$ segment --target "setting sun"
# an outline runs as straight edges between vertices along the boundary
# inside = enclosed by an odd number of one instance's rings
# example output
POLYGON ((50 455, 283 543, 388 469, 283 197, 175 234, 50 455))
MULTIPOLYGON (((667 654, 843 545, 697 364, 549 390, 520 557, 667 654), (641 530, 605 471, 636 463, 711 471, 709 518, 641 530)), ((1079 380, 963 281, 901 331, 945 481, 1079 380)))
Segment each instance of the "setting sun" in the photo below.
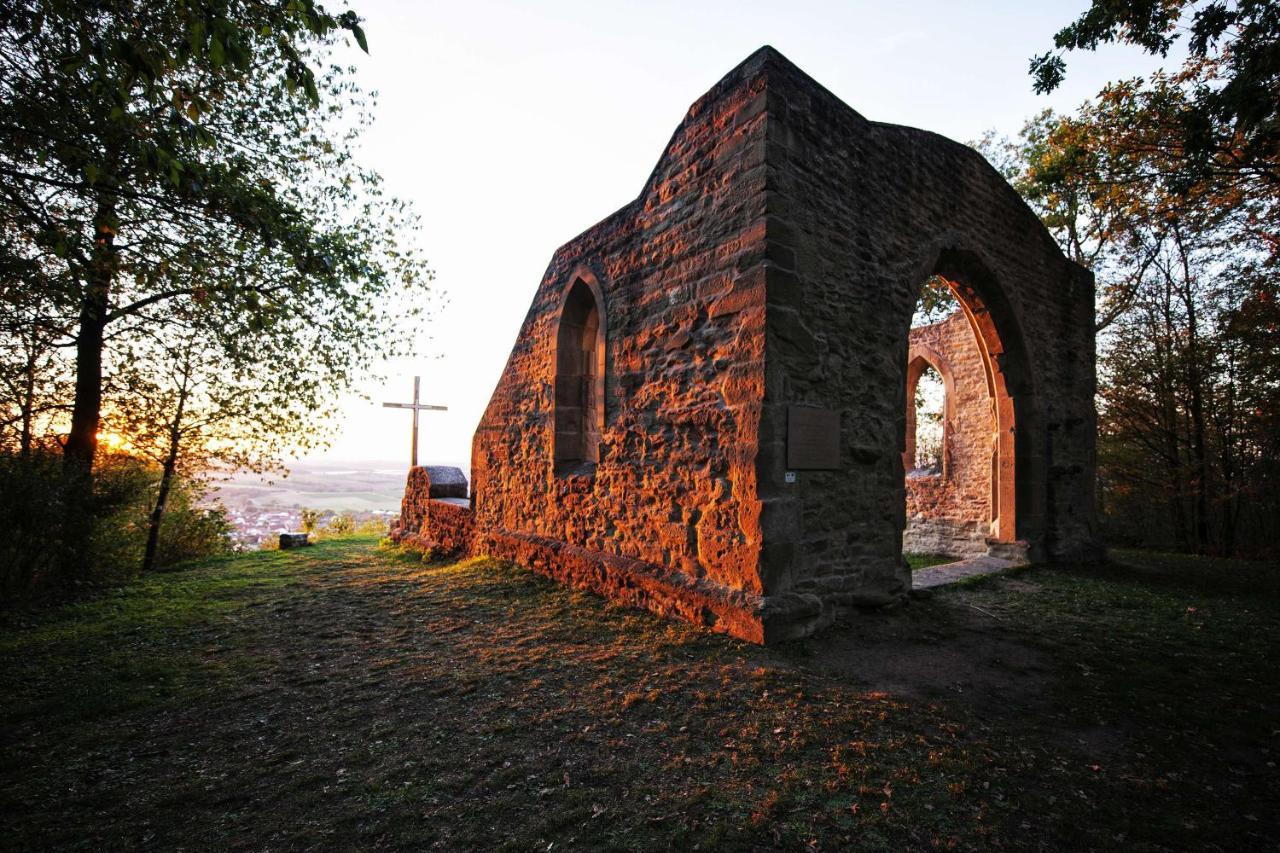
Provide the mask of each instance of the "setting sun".
POLYGON ((134 449, 134 446, 130 440, 123 436, 115 432, 98 432, 97 437, 98 441, 101 446, 114 451, 130 451, 134 449))

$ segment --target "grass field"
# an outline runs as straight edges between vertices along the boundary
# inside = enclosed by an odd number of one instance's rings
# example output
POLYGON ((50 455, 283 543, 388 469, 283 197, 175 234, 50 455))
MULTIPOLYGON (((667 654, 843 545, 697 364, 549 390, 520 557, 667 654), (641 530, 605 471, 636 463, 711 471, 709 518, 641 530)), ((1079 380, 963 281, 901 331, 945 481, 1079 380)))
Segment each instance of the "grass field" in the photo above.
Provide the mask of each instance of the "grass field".
POLYGON ((365 540, 348 538, 297 551, 246 554, 149 577, 98 599, 40 614, 7 614, 0 629, 1 846, 11 850, 78 849, 752 850, 1089 849, 1234 851, 1275 849, 1279 832, 1280 575, 1275 566, 1132 554, 1106 565, 1030 569, 945 590, 889 613, 867 614, 808 641, 765 650, 623 609, 491 560, 428 565, 365 540))
POLYGON ((912 571, 955 562, 957 558, 945 555, 937 554, 920 554, 904 553, 904 557, 912 571))

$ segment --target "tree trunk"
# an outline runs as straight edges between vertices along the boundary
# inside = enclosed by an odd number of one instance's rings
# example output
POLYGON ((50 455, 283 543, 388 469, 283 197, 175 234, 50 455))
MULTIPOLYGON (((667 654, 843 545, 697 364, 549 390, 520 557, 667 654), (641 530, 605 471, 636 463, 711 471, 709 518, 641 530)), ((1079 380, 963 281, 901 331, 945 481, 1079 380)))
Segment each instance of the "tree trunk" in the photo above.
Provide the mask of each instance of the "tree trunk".
POLYGON ((182 424, 190 383, 190 349, 184 353, 182 369, 182 380, 179 386, 177 404, 174 417, 170 424, 168 449, 163 465, 162 475, 156 501, 149 520, 148 536, 142 569, 145 573, 154 570, 157 558, 160 531, 179 456, 182 424))
POLYGON ((176 436, 171 440, 170 449, 164 464, 156 502, 150 516, 147 541, 142 568, 145 573, 154 570, 158 553, 159 537, 168 498, 176 468, 176 462, 178 450, 176 436))
POLYGON ((1165 274, 1163 291, 1159 305, 1162 327, 1153 334, 1157 357, 1157 368, 1153 377, 1160 413, 1160 419, 1170 482, 1169 505, 1176 544, 1180 551, 1190 551, 1190 545, 1185 500, 1186 478, 1183 466, 1176 399, 1176 355, 1173 348, 1176 337, 1172 309, 1172 286, 1169 276, 1165 274))
POLYGON ((1185 363, 1191 413, 1191 447, 1195 470, 1195 527, 1197 552, 1203 554, 1210 550, 1209 521, 1209 466, 1206 435, 1204 366, 1194 280, 1186 247, 1183 242, 1180 229, 1175 221, 1173 231, 1181 263, 1182 275, 1180 293, 1187 319, 1187 338, 1185 363))
POLYGON ((76 381, 71 426, 63 452, 62 508, 59 567, 62 578, 67 580, 84 573, 91 564, 86 551, 93 535, 93 469, 96 453, 102 401, 102 365, 106 323, 116 268, 112 206, 107 200, 99 204, 95 225, 95 242, 90 276, 82 296, 76 344, 76 381))
POLYGON ((32 452, 36 380, 39 340, 37 323, 33 321, 25 375, 24 380, 21 419, 20 451, 23 458, 28 458, 32 452))
POLYGON ((95 230, 95 243, 92 273, 82 299, 76 343, 76 381, 71 427, 64 450, 64 464, 86 481, 91 472, 97 449, 97 434, 100 423, 102 396, 102 369, 105 332, 110 296, 116 270, 114 242, 113 211, 109 202, 103 202, 99 207, 95 230))

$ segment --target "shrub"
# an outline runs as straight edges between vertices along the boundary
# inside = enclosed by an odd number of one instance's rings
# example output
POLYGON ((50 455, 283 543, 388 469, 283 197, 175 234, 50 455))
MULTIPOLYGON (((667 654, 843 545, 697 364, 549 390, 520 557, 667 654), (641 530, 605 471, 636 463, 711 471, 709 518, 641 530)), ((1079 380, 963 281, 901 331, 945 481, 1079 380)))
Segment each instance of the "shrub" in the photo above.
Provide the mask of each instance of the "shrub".
POLYGON ((62 527, 61 458, 56 452, 38 450, 30 454, 0 453, 0 597, 7 601, 51 582, 58 573, 63 557, 62 527))
MULTIPOLYGON (((114 583, 139 572, 160 474, 156 465, 126 454, 102 452, 95 467, 90 499, 68 493, 59 447, 51 446, 25 454, 0 450, 0 603, 33 596, 66 596, 87 585, 114 583), (67 506, 73 505, 89 515, 87 524, 71 526, 67 506), (88 537, 67 531, 88 529, 88 537)), ((230 524, 222 507, 203 508, 197 504, 202 492, 192 481, 179 479, 174 483, 162 527, 158 566, 230 550, 230 524)))
POLYGON ((351 535, 355 529, 355 523, 353 517, 348 513, 343 513, 332 518, 327 525, 326 532, 332 536, 344 536, 351 535))
POLYGON ((185 479, 178 479, 171 489, 166 512, 161 528, 157 567, 164 568, 183 561, 231 552, 233 526, 227 517, 225 508, 219 504, 201 506, 197 503, 204 495, 204 490, 197 484, 185 479))
POLYGON ((320 514, 317 510, 303 508, 300 512, 300 524, 303 531, 309 533, 315 533, 320 514))
POLYGON ((387 520, 377 517, 371 517, 361 522, 356 528, 356 533, 363 535, 387 535, 389 525, 387 520))

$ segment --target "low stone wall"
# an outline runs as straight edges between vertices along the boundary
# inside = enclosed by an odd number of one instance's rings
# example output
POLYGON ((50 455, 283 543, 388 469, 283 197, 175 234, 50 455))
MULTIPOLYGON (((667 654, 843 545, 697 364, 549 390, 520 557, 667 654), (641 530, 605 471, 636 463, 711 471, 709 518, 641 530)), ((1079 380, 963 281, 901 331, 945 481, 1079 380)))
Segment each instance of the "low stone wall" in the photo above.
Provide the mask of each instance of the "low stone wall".
POLYGON ((677 618, 752 642, 766 642, 763 614, 763 598, 759 595, 727 589, 720 585, 692 579, 680 572, 623 556, 600 553, 562 542, 537 536, 487 531, 476 536, 473 552, 511 561, 571 586, 592 591, 616 601, 664 616, 677 618))
POLYGON ((429 547, 443 554, 469 554, 473 551, 474 528, 474 515, 471 509, 463 503, 437 499, 430 502, 427 521, 417 538, 422 541, 429 547))
POLYGON ((443 541, 456 544, 458 550, 464 550, 463 537, 470 541, 470 521, 466 522, 466 534, 461 533, 464 526, 457 513, 439 507, 450 507, 454 510, 466 510, 466 519, 471 517, 466 479, 459 468, 443 466, 420 466, 409 469, 399 519, 393 524, 389 536, 395 542, 405 542, 432 533, 439 527, 443 541), (428 532, 429 518, 434 510, 439 519, 428 532))
POLYGON ((430 482, 426 468, 416 467, 409 470, 399 518, 392 526, 390 537, 393 541, 401 542, 407 537, 419 535, 427 516, 427 511, 430 498, 430 482))
POLYGON ((938 554, 960 558, 968 558, 987 555, 989 551, 989 525, 984 522, 972 520, 956 520, 945 518, 931 518, 923 516, 909 516, 903 536, 903 552, 913 554, 938 554))

